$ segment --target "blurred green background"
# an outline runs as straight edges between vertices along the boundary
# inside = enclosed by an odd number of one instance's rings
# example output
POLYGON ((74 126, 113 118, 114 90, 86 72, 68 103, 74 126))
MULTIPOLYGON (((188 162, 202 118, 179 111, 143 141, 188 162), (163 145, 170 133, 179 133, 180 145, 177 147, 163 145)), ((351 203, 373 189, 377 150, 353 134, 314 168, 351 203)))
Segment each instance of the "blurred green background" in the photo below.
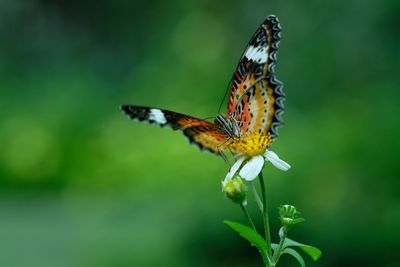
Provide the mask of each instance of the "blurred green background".
MULTIPOLYGON (((239 208, 222 196, 220 183, 229 167, 223 161, 209 153, 200 152, 179 133, 129 121, 118 109, 119 104, 128 103, 162 107, 204 118, 214 116, 243 49, 256 28, 268 14, 277 14, 283 29, 276 74, 284 83, 287 96, 285 122, 273 150, 293 166, 286 174, 268 166, 263 173, 267 177, 274 241, 278 231, 277 206, 284 203, 295 204, 308 221, 292 230, 292 238, 318 246, 323 250, 323 256, 316 264, 307 259, 308 266, 400 266, 397 254, 400 248, 399 154, 400 148, 400 89, 400 1, 343 1, 183 1, 46 1, 0 0, 0 266, 230 266, 263 266, 256 251, 221 222, 225 219, 245 221, 239 208)), ((293 260, 283 258, 283 266, 297 266, 293 260)), ((252 213, 256 212, 254 203, 250 202, 252 213)))

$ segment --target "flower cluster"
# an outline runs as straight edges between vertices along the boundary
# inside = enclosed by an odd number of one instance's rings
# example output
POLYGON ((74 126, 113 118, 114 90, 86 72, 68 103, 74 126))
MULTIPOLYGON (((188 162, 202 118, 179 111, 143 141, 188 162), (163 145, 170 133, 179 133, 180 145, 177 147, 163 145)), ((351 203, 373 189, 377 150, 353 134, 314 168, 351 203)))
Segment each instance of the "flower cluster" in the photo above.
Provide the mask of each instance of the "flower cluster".
POLYGON ((269 133, 265 134, 251 133, 253 134, 248 134, 237 140, 234 140, 230 146, 236 152, 236 162, 233 164, 225 178, 224 182, 226 183, 234 177, 236 173, 242 178, 247 181, 251 181, 255 179, 264 167, 265 161, 269 161, 274 166, 281 170, 286 171, 290 168, 289 164, 279 158, 279 156, 268 147, 273 143, 269 133))

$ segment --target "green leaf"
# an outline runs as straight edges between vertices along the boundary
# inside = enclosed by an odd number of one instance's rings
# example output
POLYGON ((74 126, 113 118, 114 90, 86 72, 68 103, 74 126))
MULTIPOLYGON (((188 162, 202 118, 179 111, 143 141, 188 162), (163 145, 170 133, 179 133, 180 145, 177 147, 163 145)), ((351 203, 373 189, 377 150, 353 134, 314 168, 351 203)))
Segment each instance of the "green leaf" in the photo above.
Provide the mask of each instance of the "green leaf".
POLYGON ((300 243, 291 239, 287 238, 286 238, 283 246, 284 248, 291 247, 298 247, 304 252, 310 256, 314 261, 317 261, 320 257, 322 253, 319 249, 313 246, 308 245, 300 243))
POLYGON ((301 267, 305 267, 305 262, 301 255, 296 251, 293 249, 289 248, 285 248, 282 252, 282 254, 288 254, 292 256, 298 261, 301 266, 301 267))
POLYGON ((225 225, 226 224, 239 234, 241 236, 248 241, 254 246, 257 247, 261 254, 263 259, 264 263, 268 262, 266 256, 267 247, 266 242, 261 235, 260 235, 253 229, 245 225, 236 222, 228 221, 224 221, 225 225))
POLYGON ((294 225, 305 221, 305 219, 303 218, 298 218, 294 219, 291 223, 291 225, 294 225))

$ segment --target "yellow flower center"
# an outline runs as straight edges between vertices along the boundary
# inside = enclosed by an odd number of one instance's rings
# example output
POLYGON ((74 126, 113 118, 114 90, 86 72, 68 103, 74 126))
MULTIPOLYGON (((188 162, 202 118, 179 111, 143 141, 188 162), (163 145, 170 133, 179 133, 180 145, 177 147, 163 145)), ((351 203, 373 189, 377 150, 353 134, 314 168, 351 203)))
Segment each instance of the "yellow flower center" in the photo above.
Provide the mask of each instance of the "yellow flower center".
POLYGON ((240 153, 245 155, 249 157, 260 155, 264 153, 266 149, 273 141, 269 132, 265 133, 246 133, 243 137, 239 138, 233 138, 231 143, 229 144, 229 148, 235 153, 240 153))

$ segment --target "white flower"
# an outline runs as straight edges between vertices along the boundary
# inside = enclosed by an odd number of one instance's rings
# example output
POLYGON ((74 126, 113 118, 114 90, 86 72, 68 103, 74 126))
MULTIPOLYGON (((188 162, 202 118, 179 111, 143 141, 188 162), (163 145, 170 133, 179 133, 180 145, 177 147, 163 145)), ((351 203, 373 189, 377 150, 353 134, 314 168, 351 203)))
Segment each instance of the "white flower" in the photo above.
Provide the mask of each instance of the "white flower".
POLYGON ((274 152, 267 149, 263 155, 258 155, 250 157, 246 157, 245 155, 240 155, 230 169, 224 181, 224 184, 231 180, 234 175, 239 171, 239 176, 245 180, 250 181, 254 180, 256 178, 263 168, 265 161, 269 161, 277 168, 281 170, 286 171, 290 168, 290 165, 284 161, 280 159, 278 155, 274 152))

